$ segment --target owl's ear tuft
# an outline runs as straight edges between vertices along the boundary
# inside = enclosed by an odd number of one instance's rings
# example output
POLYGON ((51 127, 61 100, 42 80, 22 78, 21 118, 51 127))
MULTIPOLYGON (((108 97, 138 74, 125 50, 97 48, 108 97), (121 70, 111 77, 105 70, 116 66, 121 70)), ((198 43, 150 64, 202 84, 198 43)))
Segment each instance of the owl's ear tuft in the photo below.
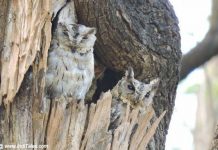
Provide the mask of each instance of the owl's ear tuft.
POLYGON ((92 29, 91 27, 87 33, 88 34, 96 34, 96 28, 93 27, 92 29))
POLYGON ((63 30, 68 30, 68 27, 67 29, 68 25, 62 22, 59 22, 57 28, 61 28, 63 30))
POLYGON ((58 25, 63 26, 65 24, 62 22, 58 22, 58 25))
POLYGON ((128 79, 134 79, 134 72, 132 67, 128 67, 128 69, 125 74, 125 77, 128 79))
POLYGON ((60 22, 58 23, 58 27, 66 27, 66 25, 64 23, 60 22))
POLYGON ((77 31, 78 30, 80 25, 78 24, 70 24, 73 31, 77 31))
POLYGON ((150 83, 150 84, 152 87, 153 88, 157 88, 159 84, 160 80, 159 78, 155 78, 157 79, 153 79, 150 83))

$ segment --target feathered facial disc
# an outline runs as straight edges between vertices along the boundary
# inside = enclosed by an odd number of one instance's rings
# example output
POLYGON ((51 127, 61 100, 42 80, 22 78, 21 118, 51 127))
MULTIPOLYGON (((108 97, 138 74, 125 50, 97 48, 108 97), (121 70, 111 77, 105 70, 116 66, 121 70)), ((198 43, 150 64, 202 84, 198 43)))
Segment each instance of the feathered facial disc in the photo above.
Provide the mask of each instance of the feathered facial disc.
POLYGON ((61 36, 62 40, 61 40, 63 44, 67 45, 65 46, 69 46, 73 49, 79 52, 80 53, 85 53, 91 49, 92 49, 96 40, 96 35, 95 37, 96 32, 96 28, 87 27, 83 25, 77 24, 64 25, 60 23, 58 25, 58 35, 61 36))
POLYGON ((126 99, 130 101, 131 105, 138 105, 138 103, 145 103, 146 105, 151 103, 154 95, 159 84, 159 79, 155 79, 153 80, 148 84, 146 84, 135 79, 133 69, 130 67, 126 72, 125 77, 123 77, 119 83, 118 90, 121 96, 121 98, 126 99))

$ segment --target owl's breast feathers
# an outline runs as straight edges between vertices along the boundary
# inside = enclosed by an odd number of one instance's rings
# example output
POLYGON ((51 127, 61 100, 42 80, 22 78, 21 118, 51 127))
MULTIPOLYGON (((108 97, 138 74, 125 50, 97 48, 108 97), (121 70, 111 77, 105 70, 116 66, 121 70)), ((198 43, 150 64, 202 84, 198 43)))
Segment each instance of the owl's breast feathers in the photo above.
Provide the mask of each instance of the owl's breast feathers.
POLYGON ((46 85, 50 95, 53 97, 55 97, 63 95, 67 96, 71 96, 76 99, 84 99, 86 94, 88 90, 91 85, 92 80, 94 76, 94 63, 93 50, 91 50, 85 54, 83 55, 75 51, 76 52, 68 51, 70 50, 65 50, 59 47, 59 48, 54 49, 49 53, 48 62, 48 68, 46 76, 46 85))

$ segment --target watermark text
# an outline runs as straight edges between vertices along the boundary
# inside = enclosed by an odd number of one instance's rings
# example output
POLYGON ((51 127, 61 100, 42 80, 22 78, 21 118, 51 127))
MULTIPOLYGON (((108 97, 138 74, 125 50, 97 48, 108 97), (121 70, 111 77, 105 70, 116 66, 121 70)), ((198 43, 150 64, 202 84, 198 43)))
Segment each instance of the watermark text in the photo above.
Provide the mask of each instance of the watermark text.
POLYGON ((48 145, 40 145, 26 144, 0 144, 0 149, 34 149, 32 148, 37 149, 48 149, 48 145))

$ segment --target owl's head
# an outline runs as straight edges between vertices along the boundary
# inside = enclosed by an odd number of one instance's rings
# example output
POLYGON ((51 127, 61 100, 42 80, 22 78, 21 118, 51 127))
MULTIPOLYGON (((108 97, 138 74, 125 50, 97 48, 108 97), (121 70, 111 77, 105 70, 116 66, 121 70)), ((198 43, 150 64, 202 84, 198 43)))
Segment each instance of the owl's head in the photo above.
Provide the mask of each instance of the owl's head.
POLYGON ((116 87, 118 92, 119 98, 124 102, 129 102, 132 107, 141 106, 146 106, 150 105, 156 92, 157 88, 159 84, 159 80, 158 78, 153 80, 148 84, 144 83, 139 81, 134 78, 134 72, 132 68, 130 66, 126 72, 125 76, 119 81, 116 87))
POLYGON ((61 44, 66 47, 70 47, 71 49, 80 53, 85 53, 91 50, 93 47, 96 40, 96 35, 95 37, 96 32, 96 28, 87 27, 83 25, 77 24, 70 24, 66 25, 66 24, 59 23, 57 27, 57 37, 59 41, 59 44, 61 44))

